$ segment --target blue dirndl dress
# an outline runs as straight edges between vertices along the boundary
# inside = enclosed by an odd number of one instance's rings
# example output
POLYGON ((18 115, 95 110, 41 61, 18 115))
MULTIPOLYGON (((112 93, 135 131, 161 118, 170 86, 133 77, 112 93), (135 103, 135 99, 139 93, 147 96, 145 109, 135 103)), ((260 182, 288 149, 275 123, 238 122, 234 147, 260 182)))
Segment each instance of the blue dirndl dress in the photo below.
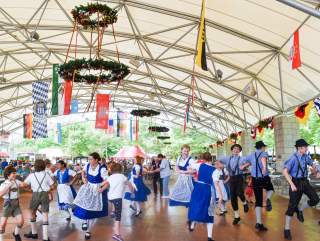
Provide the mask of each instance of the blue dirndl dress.
POLYGON ((143 181, 142 170, 142 165, 134 165, 130 176, 130 180, 133 184, 133 186, 137 189, 133 192, 135 193, 127 192, 126 191, 124 198, 127 200, 141 202, 146 202, 147 200, 147 196, 151 194, 151 192, 149 188, 145 185, 143 181), (135 169, 139 169, 137 168, 140 167, 140 170, 138 176, 137 173, 138 171, 135 169))
POLYGON ((58 184, 57 189, 57 195, 58 205, 60 210, 67 210, 70 208, 72 208, 74 200, 76 196, 76 192, 73 186, 70 186, 66 184, 70 182, 70 180, 69 169, 64 169, 66 170, 62 173, 59 169, 56 176, 58 184))
POLYGON ((107 190, 101 193, 97 192, 103 181, 101 174, 101 168, 105 168, 100 165, 98 167, 98 174, 95 176, 89 174, 90 164, 88 164, 87 167, 86 172, 88 183, 81 186, 79 190, 76 198, 74 202, 75 206, 74 215, 80 219, 85 220, 99 218, 103 217, 108 216, 108 203, 107 190))
MULTIPOLYGON (((191 196, 193 189, 193 182, 192 175, 188 174, 179 174, 179 176, 172 190, 170 197, 169 206, 183 206, 188 207, 190 202, 191 196)), ((184 166, 179 165, 179 169, 184 171, 188 170, 189 164, 191 157, 188 157, 188 158, 184 166)), ((177 166, 179 162, 179 161, 181 156, 177 162, 177 166)))
POLYGON ((215 169, 215 167, 208 165, 204 163, 200 165, 198 175, 198 180, 199 181, 195 182, 194 189, 192 193, 188 213, 188 220, 191 221, 206 223, 214 223, 214 216, 215 194, 214 184, 213 182, 212 175, 215 169))

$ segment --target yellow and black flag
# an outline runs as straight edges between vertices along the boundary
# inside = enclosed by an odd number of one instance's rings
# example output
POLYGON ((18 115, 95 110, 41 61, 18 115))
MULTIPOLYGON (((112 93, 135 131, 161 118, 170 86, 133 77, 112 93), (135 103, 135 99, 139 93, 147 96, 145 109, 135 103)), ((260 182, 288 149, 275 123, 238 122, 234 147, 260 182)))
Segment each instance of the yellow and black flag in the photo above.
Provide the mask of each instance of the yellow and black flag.
POLYGON ((206 71, 208 70, 207 66, 206 55, 206 38, 205 19, 205 14, 206 4, 206 0, 202 0, 202 7, 201 12, 199 29, 197 43, 197 50, 196 59, 195 61, 198 66, 202 68, 201 69, 206 71))

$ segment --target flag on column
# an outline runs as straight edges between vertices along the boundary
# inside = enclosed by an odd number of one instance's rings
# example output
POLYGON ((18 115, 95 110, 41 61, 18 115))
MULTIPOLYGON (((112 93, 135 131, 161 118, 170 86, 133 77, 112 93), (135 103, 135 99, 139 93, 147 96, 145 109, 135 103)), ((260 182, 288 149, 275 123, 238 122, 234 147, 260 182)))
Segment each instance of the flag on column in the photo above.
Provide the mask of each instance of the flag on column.
POLYGON ((296 69, 300 67, 301 65, 300 51, 299 38, 299 30, 296 30, 291 38, 291 41, 290 56, 291 65, 292 69, 296 69))
POLYGON ((111 118, 110 117, 108 127, 107 134, 113 134, 114 132, 114 120, 111 118))
POLYGON ((311 109, 313 105, 313 101, 311 101, 307 103, 296 108, 294 113, 297 119, 300 123, 305 125, 307 122, 309 118, 311 109))
POLYGON ((57 64, 53 64, 52 85, 52 105, 51 114, 54 115, 66 115, 70 114, 71 110, 70 105, 71 105, 72 91, 72 81, 68 80, 64 81, 65 80, 61 79, 58 73, 59 65, 57 64))
POLYGON ((206 55, 206 31, 205 24, 206 26, 205 20, 206 0, 202 0, 202 6, 200 20, 198 35, 197 42, 197 52, 195 61, 198 66, 202 68, 201 69, 206 71, 208 70, 207 66, 206 55))
POLYGON ((320 118, 320 98, 316 98, 314 101, 314 104, 316 109, 319 116, 320 118))
POLYGON ((109 109, 110 95, 106 94, 97 94, 96 97, 96 121, 95 128, 102 129, 108 129, 109 119, 109 109))
POLYGON ((32 139, 32 114, 24 114, 23 117, 23 137, 26 139, 32 139))

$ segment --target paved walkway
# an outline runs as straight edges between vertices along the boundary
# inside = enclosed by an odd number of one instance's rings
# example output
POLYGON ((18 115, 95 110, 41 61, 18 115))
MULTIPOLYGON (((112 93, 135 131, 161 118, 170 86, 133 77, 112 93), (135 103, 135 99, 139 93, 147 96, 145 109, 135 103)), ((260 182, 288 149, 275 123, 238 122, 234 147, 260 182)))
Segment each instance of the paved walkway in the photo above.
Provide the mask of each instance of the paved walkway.
MULTIPOLYGON (((186 219, 187 209, 180 207, 168 207, 167 201, 156 197, 152 194, 143 208, 143 215, 138 218, 131 216, 131 212, 128 208, 128 203, 125 202, 123 213, 122 228, 123 236, 126 241, 207 241, 205 225, 198 225, 194 233, 189 233, 186 228, 186 219)), ((287 200, 278 196, 273 196, 274 210, 269 213, 264 212, 263 217, 269 230, 267 233, 257 233, 254 228, 255 221, 254 210, 251 206, 249 213, 245 215, 241 212, 242 221, 241 225, 234 227, 232 224, 232 216, 229 206, 229 212, 225 218, 218 217, 214 226, 214 236, 216 241, 257 241, 261 240, 268 241, 276 241, 283 240, 284 213, 287 205, 287 200)), ((51 213, 49 231, 49 235, 52 241, 67 241, 84 240, 84 234, 81 230, 81 221, 75 218, 69 223, 63 218, 63 214, 58 212, 55 202, 51 202, 51 213)), ((294 240, 301 241, 314 241, 319 240, 320 227, 317 223, 320 218, 320 210, 310 209, 305 211, 305 223, 301 224, 294 217, 293 222, 293 232, 294 240)), ((94 226, 92 232, 92 241, 112 241, 112 221, 109 217, 97 221, 94 226)), ((31 195, 28 193, 22 195, 21 201, 22 207, 25 213, 31 195)), ((13 240, 10 234, 13 230, 12 219, 6 231, 5 240, 13 240)), ((23 230, 25 232, 29 230, 28 218, 25 214, 26 224, 23 230)), ((39 231, 41 226, 39 221, 39 231)))

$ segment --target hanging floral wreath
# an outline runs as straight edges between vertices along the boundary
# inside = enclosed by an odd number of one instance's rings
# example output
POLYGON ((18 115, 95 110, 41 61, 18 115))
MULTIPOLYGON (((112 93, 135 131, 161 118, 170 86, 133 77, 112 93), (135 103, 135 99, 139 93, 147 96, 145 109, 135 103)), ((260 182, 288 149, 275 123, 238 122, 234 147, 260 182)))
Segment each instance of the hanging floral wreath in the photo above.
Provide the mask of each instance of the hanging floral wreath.
POLYGON ((164 142, 163 144, 167 145, 171 145, 173 143, 169 142, 164 142))
POLYGON ((258 124, 258 127, 263 128, 268 128, 273 129, 273 117, 270 117, 263 120, 260 120, 258 124))
POLYGON ((148 117, 160 115, 160 112, 154 110, 148 109, 136 109, 138 110, 133 110, 131 111, 131 115, 135 116, 144 117, 148 117))
POLYGON ((60 77, 66 80, 72 80, 74 76, 74 82, 82 82, 90 84, 100 83, 104 83, 117 82, 123 80, 130 72, 129 67, 124 64, 113 61, 106 61, 102 59, 91 59, 87 60, 85 58, 81 59, 71 60, 68 62, 60 65, 59 72, 60 77), (100 74, 81 74, 82 71, 88 72, 89 70, 100 71, 100 74))
POLYGON ((231 133, 229 137, 229 138, 233 140, 237 140, 238 136, 238 133, 231 133))
POLYGON ((161 126, 150 126, 148 129, 149 131, 154 132, 169 132, 169 128, 161 126))
POLYGON ((170 137, 168 136, 158 136, 157 139, 161 140, 170 139, 170 137))
POLYGON ((106 5, 97 3, 88 3, 87 6, 82 5, 78 6, 75 7, 71 12, 75 22, 82 26, 83 26, 84 29, 92 28, 90 29, 96 29, 99 27, 106 27, 111 24, 117 22, 117 10, 112 9, 106 5), (96 13, 98 15, 98 19, 92 19, 91 16, 96 13))
POLYGON ((218 147, 223 145, 223 142, 221 141, 217 141, 216 144, 218 147))

